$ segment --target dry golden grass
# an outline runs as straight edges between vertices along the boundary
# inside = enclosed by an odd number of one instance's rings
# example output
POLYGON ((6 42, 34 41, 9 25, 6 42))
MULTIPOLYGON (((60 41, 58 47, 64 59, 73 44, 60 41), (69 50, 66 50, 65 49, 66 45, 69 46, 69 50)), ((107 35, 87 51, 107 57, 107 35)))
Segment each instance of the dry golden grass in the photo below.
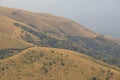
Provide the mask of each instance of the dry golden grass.
MULTIPOLYGON (((35 39, 38 39, 36 37, 29 33, 25 31, 20 28, 19 28, 13 24, 15 23, 19 23, 24 25, 26 25, 18 21, 16 21, 10 18, 0 15, 0 31, 1 33, 5 33, 13 36, 17 38, 21 39, 21 36, 25 36, 25 34, 29 34, 30 35, 35 39)), ((28 26, 27 24, 26 26, 28 26)))
POLYGON ((18 22, 14 20, 4 16, 0 15, 0 32, 3 33, 7 34, 12 35, 17 38, 19 38, 21 35, 22 29, 18 28, 13 24, 16 22, 18 22))
POLYGON ((42 14, 34 13, 22 10, 12 9, 10 8, 0 7, 0 14, 5 16, 9 17, 18 21, 20 21, 26 24, 30 24, 35 25, 33 26, 37 29, 35 30, 46 32, 50 35, 58 37, 59 36, 63 37, 67 35, 72 36, 78 36, 91 37, 89 38, 94 37, 98 36, 97 35, 97 34, 83 27, 83 26, 72 21, 62 17, 55 16, 48 14, 42 14))
POLYGON ((26 42, 20 39, 16 39, 21 35, 20 33, 22 30, 21 29, 16 27, 16 26, 12 23, 17 22, 13 20, 4 16, 0 15, 0 49, 9 48, 23 48, 28 47, 33 45, 31 44, 26 42), (17 35, 18 34, 20 35, 17 35))
MULTIPOLYGON (((25 42, 23 38, 24 38, 28 35, 30 35, 33 40, 37 40, 39 39, 28 32, 25 31, 20 28, 19 28, 13 24, 15 23, 19 23, 24 25, 26 25, 18 21, 16 21, 10 18, 0 15, 0 48, 3 48, 1 49, 6 48, 22 48, 32 46, 32 44, 25 42)), ((27 24, 26 26, 28 26, 27 24)))
POLYGON ((14 22, 15 21, 11 19, 4 16, 0 15, 0 32, 6 33, 9 34, 13 33, 13 32, 16 28, 13 24, 14 22))
POLYGON ((97 61, 89 57, 77 52, 65 50, 59 49, 50 48, 40 47, 32 47, 34 48, 30 48, 16 55, 0 61, 0 79, 3 80, 119 80, 120 78, 120 74, 119 69, 118 67, 118 71, 114 69, 109 67, 111 65, 108 65, 99 61, 97 61))
POLYGON ((16 38, 6 34, 0 33, 0 49, 14 48, 24 48, 32 46, 33 45, 22 40, 20 40, 16 38))

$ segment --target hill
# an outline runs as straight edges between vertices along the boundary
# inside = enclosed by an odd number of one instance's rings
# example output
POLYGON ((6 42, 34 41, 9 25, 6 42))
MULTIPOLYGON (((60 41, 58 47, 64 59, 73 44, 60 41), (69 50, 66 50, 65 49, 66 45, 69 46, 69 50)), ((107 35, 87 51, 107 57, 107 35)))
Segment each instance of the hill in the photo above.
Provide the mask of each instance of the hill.
POLYGON ((20 51, 32 46, 34 45, 32 44, 27 42, 20 38, 24 37, 25 34, 29 34, 28 33, 21 29, 16 27, 13 23, 18 22, 19 24, 19 22, 4 16, 0 15, 0 59, 1 59, 14 55, 20 51))
POLYGON ((118 68, 116 68, 91 58, 80 53, 72 51, 59 49, 52 48, 38 47, 33 47, 28 49, 27 49, 14 56, 1 60, 0 61, 0 80, 119 80, 120 78, 120 69, 118 68))
POLYGON ((23 50, 32 46, 33 45, 22 40, 20 40, 16 38, 6 34, 2 33, 0 33, 0 59, 7 58, 7 57, 12 56, 23 50))
POLYGON ((34 13, 22 10, 16 9, 7 8, 3 7, 0 7, 0 14, 14 19, 18 21, 20 21, 31 26, 32 27, 33 27, 39 31, 46 32, 50 34, 52 34, 52 36, 55 35, 54 33, 56 33, 56 37, 57 36, 63 36, 64 38, 65 34, 67 37, 68 35, 71 36, 81 36, 79 35, 89 37, 95 37, 97 34, 87 29, 81 25, 74 22, 68 19, 62 17, 54 16, 50 14, 46 14, 34 13), (53 31, 53 34, 52 32, 53 31), (72 33, 73 32, 75 33, 72 33))
MULTIPOLYGON (((103 61, 107 63, 117 65, 115 66, 120 66, 120 41, 112 38, 107 37, 103 35, 98 34, 86 28, 75 22, 65 18, 57 16, 54 16, 49 14, 45 14, 35 13, 27 11, 16 9, 1 7, 0 8, 0 15, 11 19, 15 21, 16 22, 12 22, 12 26, 13 25, 17 28, 22 30, 23 33, 24 30, 24 34, 20 32, 22 31, 15 31, 20 38, 18 39, 20 39, 38 46, 42 46, 58 48, 67 49, 76 51, 81 52, 87 55, 91 56, 95 58, 103 61)), ((15 34, 12 36, 16 36, 15 34)))
POLYGON ((0 33, 0 49, 4 49, 13 48, 25 48, 31 46, 33 45, 29 43, 28 43, 13 37, 10 37, 10 36, 6 34, 0 33))
POLYGON ((33 35, 28 32, 27 32, 24 30, 20 28, 19 28, 15 25, 14 24, 14 23, 18 23, 24 25, 26 25, 18 21, 14 20, 11 18, 9 18, 5 16, 0 15, 0 33, 8 34, 9 35, 14 37, 18 39, 25 40, 23 39, 27 37, 25 36, 29 36, 29 38, 36 40, 37 40, 37 38, 33 36, 33 35))

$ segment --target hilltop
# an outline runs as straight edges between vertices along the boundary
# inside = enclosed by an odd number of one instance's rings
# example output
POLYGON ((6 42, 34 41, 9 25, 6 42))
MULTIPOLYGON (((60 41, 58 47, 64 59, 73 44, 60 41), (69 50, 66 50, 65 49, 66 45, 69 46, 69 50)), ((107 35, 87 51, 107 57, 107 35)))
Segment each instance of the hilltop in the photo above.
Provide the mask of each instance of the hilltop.
POLYGON ((38 80, 81 80, 79 79, 86 80, 119 80, 120 78, 120 69, 118 68, 113 67, 104 63, 100 61, 96 61, 96 60, 80 53, 72 51, 60 49, 51 48, 39 47, 34 47, 27 49, 14 56, 1 60, 0 61, 0 80, 38 80))

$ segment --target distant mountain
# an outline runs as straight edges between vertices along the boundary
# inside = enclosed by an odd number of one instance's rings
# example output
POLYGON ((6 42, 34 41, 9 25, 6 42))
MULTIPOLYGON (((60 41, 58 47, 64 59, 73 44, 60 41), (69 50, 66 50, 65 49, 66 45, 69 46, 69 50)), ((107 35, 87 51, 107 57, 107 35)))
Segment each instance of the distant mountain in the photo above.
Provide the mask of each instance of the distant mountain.
POLYGON ((79 24, 76 23, 72 21, 62 17, 55 16, 48 14, 44 14, 34 13, 22 10, 12 9, 8 8, 0 7, 0 14, 11 18, 24 23, 31 26, 32 27, 33 27, 39 31, 46 32, 52 35, 52 36, 55 35, 54 33, 56 33, 56 37, 57 36, 80 36, 93 37, 97 36, 97 34, 87 29, 79 24), (53 31, 53 34, 52 32, 53 31))
MULTIPOLYGON (((9 8, 1 7, 0 8, 0 15, 5 17, 1 17, 4 18, 6 17, 12 20, 15 20, 12 22, 8 21, 6 22, 10 22, 12 26, 10 29, 10 25, 1 23, 0 25, 4 25, 2 26, 0 26, 1 28, 1 32, 5 34, 9 32, 10 33, 12 33, 8 35, 11 35, 18 39, 19 39, 28 43, 30 43, 34 45, 35 46, 39 46, 50 47, 67 49, 76 51, 81 52, 88 55, 100 60, 101 60, 110 64, 114 64, 115 65, 120 66, 120 41, 107 36, 101 35, 94 32, 84 27, 79 24, 75 23, 75 22, 65 18, 48 14, 43 14, 30 12, 22 10, 9 8), (19 30, 12 31, 13 30, 12 28, 13 27, 19 30), (9 29, 4 29, 4 28, 8 28, 9 29), (7 31, 8 30, 9 30, 11 31, 7 31), (8 27, 5 27, 6 26, 8 27)), ((5 22, 4 19, 0 19, 1 21, 5 22)))
POLYGON ((18 54, 9 58, 8 58, 1 60, 0 61, 0 80, 119 80, 120 78, 120 69, 106 64, 96 60, 77 52, 65 50, 52 48, 38 47, 34 47, 24 50, 18 54))

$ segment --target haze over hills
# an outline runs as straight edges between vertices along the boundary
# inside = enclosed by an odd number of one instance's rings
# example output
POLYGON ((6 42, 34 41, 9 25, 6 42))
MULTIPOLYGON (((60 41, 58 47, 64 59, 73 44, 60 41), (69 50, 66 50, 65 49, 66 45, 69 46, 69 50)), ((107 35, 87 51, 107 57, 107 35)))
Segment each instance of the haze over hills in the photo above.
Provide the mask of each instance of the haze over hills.
POLYGON ((13 1, 7 0, 2 0, 0 3, 0 5, 16 8, 21 9, 29 10, 39 12, 49 13, 66 17, 78 22, 78 23, 82 24, 90 29, 91 29, 102 34, 112 35, 114 37, 120 38, 120 26, 119 28, 120 24, 119 22, 120 20, 120 15, 119 17, 120 11, 120 1, 118 0, 98 0, 100 1, 92 0, 60 0, 29 0, 31 1, 25 0, 11 0, 13 1))
MULTIPOLYGON (((87 29, 79 24, 76 23, 70 20, 66 19, 62 17, 59 17, 48 14, 42 14, 29 12, 22 10, 11 9, 9 8, 1 7, 0 10, 0 14, 14 19, 18 21, 24 22, 24 23, 29 25, 40 31, 44 31, 45 33, 45 31, 50 33, 51 32, 52 34, 52 29, 54 33, 55 31, 59 36, 59 34, 62 35, 62 34, 64 35, 68 34, 66 35, 77 36, 81 36, 79 35, 90 37, 95 37, 96 35, 97 34, 87 29)), ((52 35, 54 35, 53 33, 52 35)))
POLYGON ((120 67, 120 40, 117 40, 111 37, 106 36, 98 34, 71 20, 62 17, 56 16, 49 14, 35 13, 27 11, 16 9, 1 7, 0 8, 0 60, 0 76, 1 74, 0 79, 3 80, 8 80, 8 78, 11 78, 11 80, 23 79, 38 80, 40 79, 45 80, 49 79, 54 80, 67 80, 65 79, 73 80, 77 80, 81 79, 86 80, 98 80, 96 79, 105 80, 119 80, 120 70, 120 69, 114 66, 120 67), (112 65, 108 65, 104 63, 91 58, 84 55, 82 54, 85 54, 97 59, 101 60, 112 65), (78 51, 74 52, 62 50, 63 49, 78 51), (11 70, 12 71, 14 71, 12 73, 16 73, 15 75, 11 75, 11 70), (61 73, 57 74, 54 74, 56 71, 61 73), (63 48, 61 49, 54 49, 55 48, 63 48), (39 74, 44 76, 43 77, 39 76, 39 74), (50 48, 44 48, 46 47, 52 47, 50 48), (58 75, 60 77, 54 77, 58 75), (76 52, 81 52, 79 54, 76 52), (42 47, 37 47, 37 46, 41 46, 42 47), (84 63, 88 63, 89 64, 84 64, 84 63), (70 76, 73 75, 74 73, 74 76, 70 76), (63 71, 65 70, 66 72, 63 71), (81 75, 76 75, 79 74, 81 75))
POLYGON ((71 51, 59 49, 50 48, 40 47, 34 47, 25 50, 21 52, 16 55, 6 59, 1 60, 0 63, 0 80, 38 80, 81 80, 79 79, 86 80, 119 80, 120 78, 120 73, 119 69, 103 63, 101 62, 84 55, 83 54, 71 51))

